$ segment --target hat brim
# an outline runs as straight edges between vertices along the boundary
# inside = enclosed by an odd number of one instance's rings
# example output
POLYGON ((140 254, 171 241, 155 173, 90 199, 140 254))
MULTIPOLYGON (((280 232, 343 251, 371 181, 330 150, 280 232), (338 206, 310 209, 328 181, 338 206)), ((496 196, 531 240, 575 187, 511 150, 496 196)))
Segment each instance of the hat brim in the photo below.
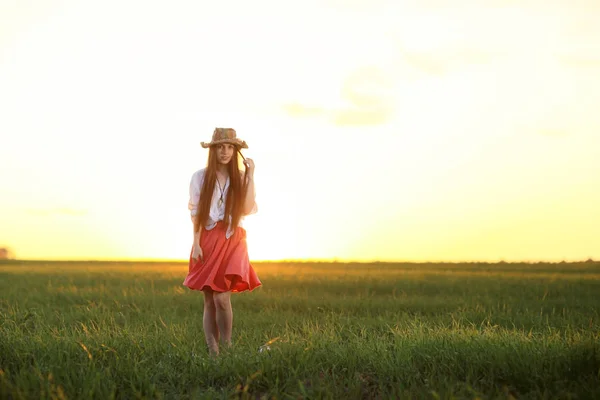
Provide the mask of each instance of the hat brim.
POLYGON ((201 142, 201 146, 204 148, 208 148, 215 145, 226 143, 232 144, 238 147, 246 149, 248 148, 248 146, 246 142, 242 140, 236 139, 225 139, 221 140, 213 141, 207 143, 203 142, 201 142))

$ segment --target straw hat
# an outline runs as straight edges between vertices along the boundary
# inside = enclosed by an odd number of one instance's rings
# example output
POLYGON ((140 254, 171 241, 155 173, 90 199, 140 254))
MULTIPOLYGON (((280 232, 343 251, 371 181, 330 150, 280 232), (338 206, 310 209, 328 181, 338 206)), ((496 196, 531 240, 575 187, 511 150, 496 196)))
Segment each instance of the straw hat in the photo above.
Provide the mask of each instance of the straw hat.
POLYGON ((237 146, 243 148, 249 148, 246 142, 236 137, 236 131, 232 128, 215 128, 212 137, 211 142, 207 143, 201 141, 201 145, 204 149, 214 145, 225 143, 229 143, 237 146))

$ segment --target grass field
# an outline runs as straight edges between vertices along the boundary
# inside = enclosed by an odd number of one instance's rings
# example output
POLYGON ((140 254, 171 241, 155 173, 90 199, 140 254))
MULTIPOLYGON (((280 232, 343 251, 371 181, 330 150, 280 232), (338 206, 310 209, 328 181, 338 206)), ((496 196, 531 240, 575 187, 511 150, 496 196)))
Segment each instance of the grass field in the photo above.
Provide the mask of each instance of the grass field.
POLYGON ((385 264, 299 263, 254 264, 264 286, 252 292, 233 295, 234 323, 234 348, 212 361, 206 350, 202 328, 202 296, 181 286, 188 266, 179 263, 11 262, 0 263, 0 396, 5 399, 163 398, 168 399, 237 398, 296 399, 301 398, 364 399, 381 398, 600 398, 600 263, 546 264, 385 264), (270 351, 259 352, 258 348, 271 340, 270 351))

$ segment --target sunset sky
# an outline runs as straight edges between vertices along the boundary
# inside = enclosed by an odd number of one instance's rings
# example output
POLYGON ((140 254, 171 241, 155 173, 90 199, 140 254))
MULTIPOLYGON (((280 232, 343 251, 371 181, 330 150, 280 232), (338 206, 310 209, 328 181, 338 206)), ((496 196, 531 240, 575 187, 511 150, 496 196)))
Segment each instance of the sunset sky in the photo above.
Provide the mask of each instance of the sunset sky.
POLYGON ((250 256, 254 260, 315 259, 406 261, 546 261, 600 259, 600 5, 598 1, 421 0, 185 1, 109 0, 98 2, 68 0, 0 0, 0 247, 7 246, 21 259, 187 259, 191 245, 191 225, 187 205, 191 173, 205 166, 207 152, 198 143, 209 140, 215 126, 233 127, 250 146, 245 155, 255 160, 258 214, 246 218, 250 256))

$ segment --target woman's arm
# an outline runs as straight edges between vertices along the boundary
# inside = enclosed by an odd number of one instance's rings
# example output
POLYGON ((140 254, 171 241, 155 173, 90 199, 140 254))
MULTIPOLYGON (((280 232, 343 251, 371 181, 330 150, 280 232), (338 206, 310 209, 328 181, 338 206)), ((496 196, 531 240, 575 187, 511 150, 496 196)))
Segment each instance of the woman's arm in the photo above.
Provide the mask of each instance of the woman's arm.
POLYGON ((243 214, 246 215, 256 212, 255 194, 254 175, 254 163, 252 159, 246 158, 244 163, 247 167, 245 175, 243 175, 243 179, 247 182, 244 204, 243 209, 243 214))
POLYGON ((198 209, 202 179, 201 171, 197 171, 192 177, 190 184, 188 208, 189 209, 193 227, 193 233, 192 256, 193 259, 199 258, 203 258, 202 250, 200 246, 200 242, 202 231, 202 226, 197 226, 195 220, 198 209))
POLYGON ((255 200, 255 188, 254 181, 253 177, 248 177, 247 189, 246 193, 245 198, 243 213, 245 215, 251 214, 255 209, 256 205, 255 200))
POLYGON ((200 243, 202 232, 202 227, 200 227, 200 228, 197 232, 194 227, 194 229, 193 236, 194 240, 192 248, 192 259, 197 260, 195 259, 201 258, 199 259, 203 261, 203 252, 201 248, 200 243))

